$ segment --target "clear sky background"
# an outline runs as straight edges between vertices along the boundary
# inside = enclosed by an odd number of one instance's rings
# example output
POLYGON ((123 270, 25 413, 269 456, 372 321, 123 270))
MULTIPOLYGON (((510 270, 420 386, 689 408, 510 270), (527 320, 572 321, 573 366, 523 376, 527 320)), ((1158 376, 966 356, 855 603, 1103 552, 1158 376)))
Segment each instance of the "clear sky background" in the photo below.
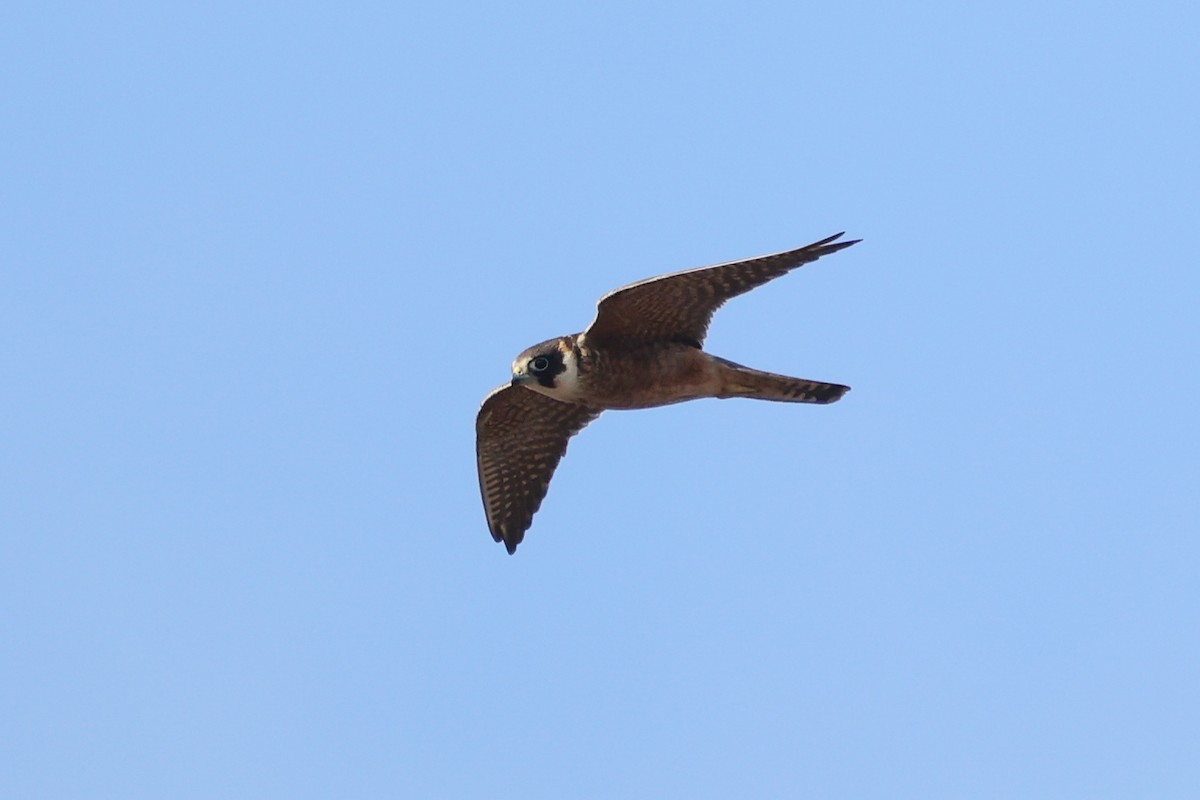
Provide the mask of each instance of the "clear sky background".
POLYGON ((0 12, 3 165, 0 181, 0 796, 11 798, 966 798, 1193 798, 1200 795, 1200 485, 1197 426, 1200 19, 1194 3, 692 3, 206 4, 14 2, 0 12), (845 400, 828 408, 725 400, 605 415, 574 441, 525 543, 513 558, 488 537, 474 471, 474 413, 526 345, 586 326, 602 293, 650 275, 796 247, 842 230, 865 241, 731 303, 716 317, 708 349, 751 366, 854 386, 845 400))

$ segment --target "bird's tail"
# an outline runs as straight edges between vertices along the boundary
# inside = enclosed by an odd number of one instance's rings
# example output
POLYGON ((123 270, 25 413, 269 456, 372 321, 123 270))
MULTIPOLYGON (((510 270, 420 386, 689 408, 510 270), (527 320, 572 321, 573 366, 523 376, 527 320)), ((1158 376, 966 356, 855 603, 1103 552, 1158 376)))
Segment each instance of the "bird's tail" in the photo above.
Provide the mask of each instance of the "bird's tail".
POLYGON ((834 403, 851 388, 843 385, 813 381, 770 373, 752 369, 727 360, 714 357, 722 366, 722 386, 718 398, 745 397, 773 401, 823 404, 834 403))

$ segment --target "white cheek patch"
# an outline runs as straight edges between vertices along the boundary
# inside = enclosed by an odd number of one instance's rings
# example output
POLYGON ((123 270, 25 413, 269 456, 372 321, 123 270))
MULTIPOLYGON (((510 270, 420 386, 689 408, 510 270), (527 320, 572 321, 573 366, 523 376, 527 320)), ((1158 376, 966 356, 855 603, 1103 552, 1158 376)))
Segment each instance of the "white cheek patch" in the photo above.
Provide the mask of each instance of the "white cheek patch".
POLYGON ((556 375, 554 393, 562 397, 574 398, 580 394, 580 386, 578 365, 574 349, 564 348, 563 357, 564 371, 556 375))
POLYGON ((543 386, 539 381, 535 380, 525 384, 529 388, 556 399, 569 402, 577 399, 583 393, 580 384, 578 366, 573 350, 565 348, 560 350, 563 361, 563 370, 553 375, 554 387, 543 386))

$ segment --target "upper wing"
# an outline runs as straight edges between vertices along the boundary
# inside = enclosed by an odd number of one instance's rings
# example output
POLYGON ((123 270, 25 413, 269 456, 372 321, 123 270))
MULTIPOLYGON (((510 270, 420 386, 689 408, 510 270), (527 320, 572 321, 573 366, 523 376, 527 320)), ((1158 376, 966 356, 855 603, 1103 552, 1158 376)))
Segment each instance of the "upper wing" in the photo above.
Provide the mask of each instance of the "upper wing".
POLYGON ((600 414, 600 410, 552 399, 533 390, 517 386, 505 386, 495 390, 485 399, 477 416, 477 455, 480 489, 490 530, 496 542, 503 541, 510 555, 515 552, 543 499, 556 466, 566 451, 568 439, 600 414))
POLYGON ((596 318, 584 333, 587 340, 597 345, 601 341, 672 339, 701 346, 713 313, 726 301, 823 256, 851 246, 861 240, 834 242, 844 233, 839 233, 800 249, 650 278, 613 291, 599 300, 596 318))

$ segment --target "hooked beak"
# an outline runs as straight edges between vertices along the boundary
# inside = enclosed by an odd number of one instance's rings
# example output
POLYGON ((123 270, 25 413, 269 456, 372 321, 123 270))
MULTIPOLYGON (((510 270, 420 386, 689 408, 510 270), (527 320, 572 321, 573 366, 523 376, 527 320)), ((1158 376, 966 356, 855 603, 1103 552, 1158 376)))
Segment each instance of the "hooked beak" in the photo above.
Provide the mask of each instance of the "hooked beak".
POLYGON ((532 381, 534 377, 527 373, 517 374, 514 373, 511 382, 511 386, 518 386, 532 381))

